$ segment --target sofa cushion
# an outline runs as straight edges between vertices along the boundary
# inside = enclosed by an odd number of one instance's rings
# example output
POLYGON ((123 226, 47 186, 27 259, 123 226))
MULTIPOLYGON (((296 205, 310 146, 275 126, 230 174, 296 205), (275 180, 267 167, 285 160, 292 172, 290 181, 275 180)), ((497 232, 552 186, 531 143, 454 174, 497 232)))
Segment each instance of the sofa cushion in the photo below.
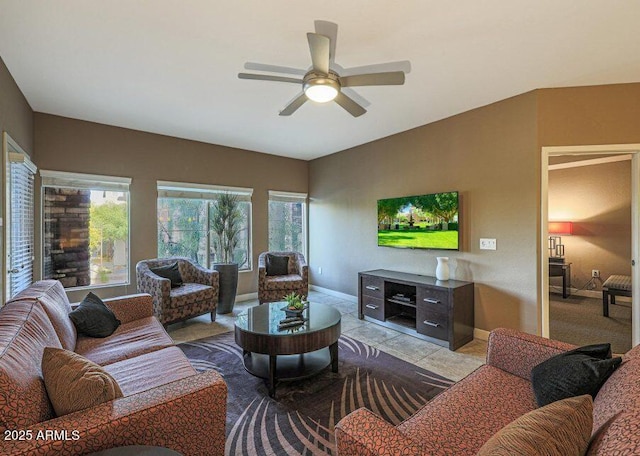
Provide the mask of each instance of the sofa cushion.
POLYGON ((170 347, 104 366, 104 369, 116 379, 126 397, 143 391, 197 374, 195 370, 181 350, 176 347, 170 347))
POLYGON ((169 279, 171 282, 171 288, 180 287, 183 283, 183 279, 179 270, 178 262, 176 261, 170 264, 152 267, 150 267, 150 271, 161 277, 169 279))
POLYGON ((587 456, 603 455, 636 455, 640 454, 640 433, 638 427, 638 423, 640 423, 640 414, 636 413, 622 413, 617 415, 603 425, 599 430, 592 438, 587 452, 587 456))
POLYGON ((541 455, 552 456, 583 455, 587 449, 591 435, 592 421, 592 399, 590 395, 584 395, 557 401, 532 411, 518 418, 500 430, 483 445, 477 454, 479 456, 537 456, 541 455))
POLYGON ((631 358, 625 360, 603 385, 594 400, 594 416, 593 431, 597 432, 607 421, 624 412, 633 413, 640 415, 640 382, 639 378, 640 366, 640 358, 631 358))
POLYGON ((42 373, 47 392, 57 416, 61 416, 91 407, 123 396, 121 389, 111 375, 100 366, 73 352, 59 348, 45 347, 42 360, 42 373))
POLYGON ((36 423, 50 419, 55 415, 47 394, 41 375, 41 363, 44 347, 49 346, 61 348, 59 339, 45 311, 37 301, 10 301, 0 309, 0 404, 0 429, 24 429, 36 423))
POLYGON ((287 275, 289 271, 289 263, 290 259, 288 256, 282 255, 267 254, 265 260, 265 267, 267 276, 278 276, 287 275))
POLYGON ((267 290, 286 290, 294 288, 304 288, 305 284, 301 276, 297 274, 292 274, 288 275, 269 277, 264 284, 264 288, 267 290))
POLYGON ((82 301, 78 307, 68 315, 76 327, 77 331, 83 335, 91 337, 102 338, 109 336, 116 330, 121 323, 115 316, 113 312, 107 307, 99 297, 90 292, 82 301))
POLYGON ((600 388, 622 361, 621 357, 611 358, 610 344, 596 344, 577 348, 552 357, 532 368, 532 385, 538 406, 543 406, 559 400, 578 395, 589 394, 594 397, 600 388))
POLYGON ((121 325, 111 336, 101 339, 79 336, 76 346, 77 353, 100 365, 105 365, 171 346, 173 341, 155 317, 148 317, 121 325))
POLYGON ((72 310, 66 294, 62 285, 58 280, 44 280, 36 283, 24 290, 14 297, 11 301, 24 300, 37 300, 41 305, 50 320, 63 348, 74 351, 77 337, 76 328, 69 318, 69 314, 72 310))
POLYGON ((190 306, 197 302, 206 301, 212 301, 215 299, 215 295, 213 287, 197 283, 184 283, 181 287, 171 289, 170 296, 169 308, 178 308, 186 306, 190 306))
POLYGON ((475 455, 482 445, 499 430, 515 419, 537 407, 531 388, 530 382, 519 377, 492 366, 484 365, 460 382, 437 396, 411 417, 399 425, 398 429, 423 445, 427 454, 440 455, 456 454, 456 456, 475 455))

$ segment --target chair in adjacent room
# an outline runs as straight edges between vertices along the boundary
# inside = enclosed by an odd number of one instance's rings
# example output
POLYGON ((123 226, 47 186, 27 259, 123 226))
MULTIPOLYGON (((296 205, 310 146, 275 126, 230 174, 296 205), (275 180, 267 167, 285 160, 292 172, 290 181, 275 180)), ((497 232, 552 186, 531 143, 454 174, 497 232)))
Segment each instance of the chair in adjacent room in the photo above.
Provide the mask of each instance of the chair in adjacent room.
POLYGON ((260 304, 271 302, 282 301, 284 296, 292 292, 305 297, 308 295, 308 266, 303 254, 295 252, 264 252, 259 255, 258 262, 258 296, 260 304))
POLYGON ((219 276, 217 271, 207 269, 194 263, 189 259, 180 257, 143 260, 137 263, 136 267, 138 292, 151 294, 153 300, 154 314, 165 327, 169 324, 184 320, 207 313, 211 314, 211 321, 215 321, 219 292, 219 276))

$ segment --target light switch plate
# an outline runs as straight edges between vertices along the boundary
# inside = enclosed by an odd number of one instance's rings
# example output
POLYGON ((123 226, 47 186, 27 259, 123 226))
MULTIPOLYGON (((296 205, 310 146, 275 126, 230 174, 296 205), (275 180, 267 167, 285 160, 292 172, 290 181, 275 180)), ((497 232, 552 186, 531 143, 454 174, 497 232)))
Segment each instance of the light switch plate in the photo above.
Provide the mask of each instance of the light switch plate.
POLYGON ((480 249, 483 250, 497 250, 496 242, 496 238, 481 238, 480 241, 480 249))

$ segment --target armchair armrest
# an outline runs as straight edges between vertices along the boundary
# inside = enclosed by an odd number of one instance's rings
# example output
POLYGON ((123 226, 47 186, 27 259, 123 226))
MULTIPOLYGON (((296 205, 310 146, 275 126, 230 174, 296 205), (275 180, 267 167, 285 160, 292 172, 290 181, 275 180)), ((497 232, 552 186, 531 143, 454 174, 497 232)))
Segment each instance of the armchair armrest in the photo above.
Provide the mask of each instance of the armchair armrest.
POLYGON ((4 455, 78 455, 107 449, 118 446, 138 444, 171 448, 186 456, 224 455, 227 387, 221 376, 216 371, 208 371, 133 395, 101 404, 95 407, 29 426, 33 438, 28 440, 0 442, 0 452, 4 455), (48 431, 58 431, 58 435, 44 434, 48 431))
POLYGON ((203 267, 197 264, 189 262, 185 262, 185 266, 189 271, 189 277, 185 277, 186 282, 190 282, 202 284, 212 286, 216 291, 219 287, 219 272, 215 270, 210 270, 203 267))
POLYGON ((119 319, 123 324, 132 321, 147 317, 153 316, 153 308, 152 297, 146 293, 139 293, 141 294, 136 294, 112 298, 110 298, 103 300, 106 306, 110 308, 114 313, 117 319, 119 319))
POLYGON ((577 347, 567 343, 552 340, 511 329, 499 328, 491 331, 488 341, 487 360, 488 364, 525 379, 530 380, 533 367, 551 357, 577 347))
POLYGON ((365 408, 361 408, 346 416, 335 425, 335 434, 337 451, 340 456, 364 456, 387 455, 401 455, 414 456, 424 454, 422 446, 401 432, 394 426, 365 408))
POLYGON ((304 256, 298 254, 297 256, 298 270, 300 275, 304 281, 308 283, 308 265, 304 257, 304 256))

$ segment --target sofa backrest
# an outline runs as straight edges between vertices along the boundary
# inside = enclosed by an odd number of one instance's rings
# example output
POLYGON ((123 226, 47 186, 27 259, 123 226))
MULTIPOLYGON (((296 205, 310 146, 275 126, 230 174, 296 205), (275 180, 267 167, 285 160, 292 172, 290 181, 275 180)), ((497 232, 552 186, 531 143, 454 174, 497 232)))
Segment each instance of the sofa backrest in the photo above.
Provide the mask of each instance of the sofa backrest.
POLYGON ((38 301, 45 311, 51 322, 63 348, 69 350, 74 351, 76 344, 77 336, 77 332, 75 327, 68 315, 72 309, 62 285, 58 280, 44 280, 35 283, 12 298, 10 302, 17 301, 38 301))
POLYGON ((630 448, 639 448, 634 445, 640 445, 640 437, 636 431, 637 424, 640 420, 640 346, 636 346, 623 357, 623 362, 605 383, 597 394, 593 404, 593 438, 588 455, 599 455, 612 454, 610 451, 624 449, 628 444, 630 448))
POLYGON ((37 300, 13 300, 0 309, 0 430, 13 429, 24 429, 36 423, 51 419, 54 415, 42 378, 41 365, 43 351, 46 346, 61 348, 59 338, 44 309, 37 300))

